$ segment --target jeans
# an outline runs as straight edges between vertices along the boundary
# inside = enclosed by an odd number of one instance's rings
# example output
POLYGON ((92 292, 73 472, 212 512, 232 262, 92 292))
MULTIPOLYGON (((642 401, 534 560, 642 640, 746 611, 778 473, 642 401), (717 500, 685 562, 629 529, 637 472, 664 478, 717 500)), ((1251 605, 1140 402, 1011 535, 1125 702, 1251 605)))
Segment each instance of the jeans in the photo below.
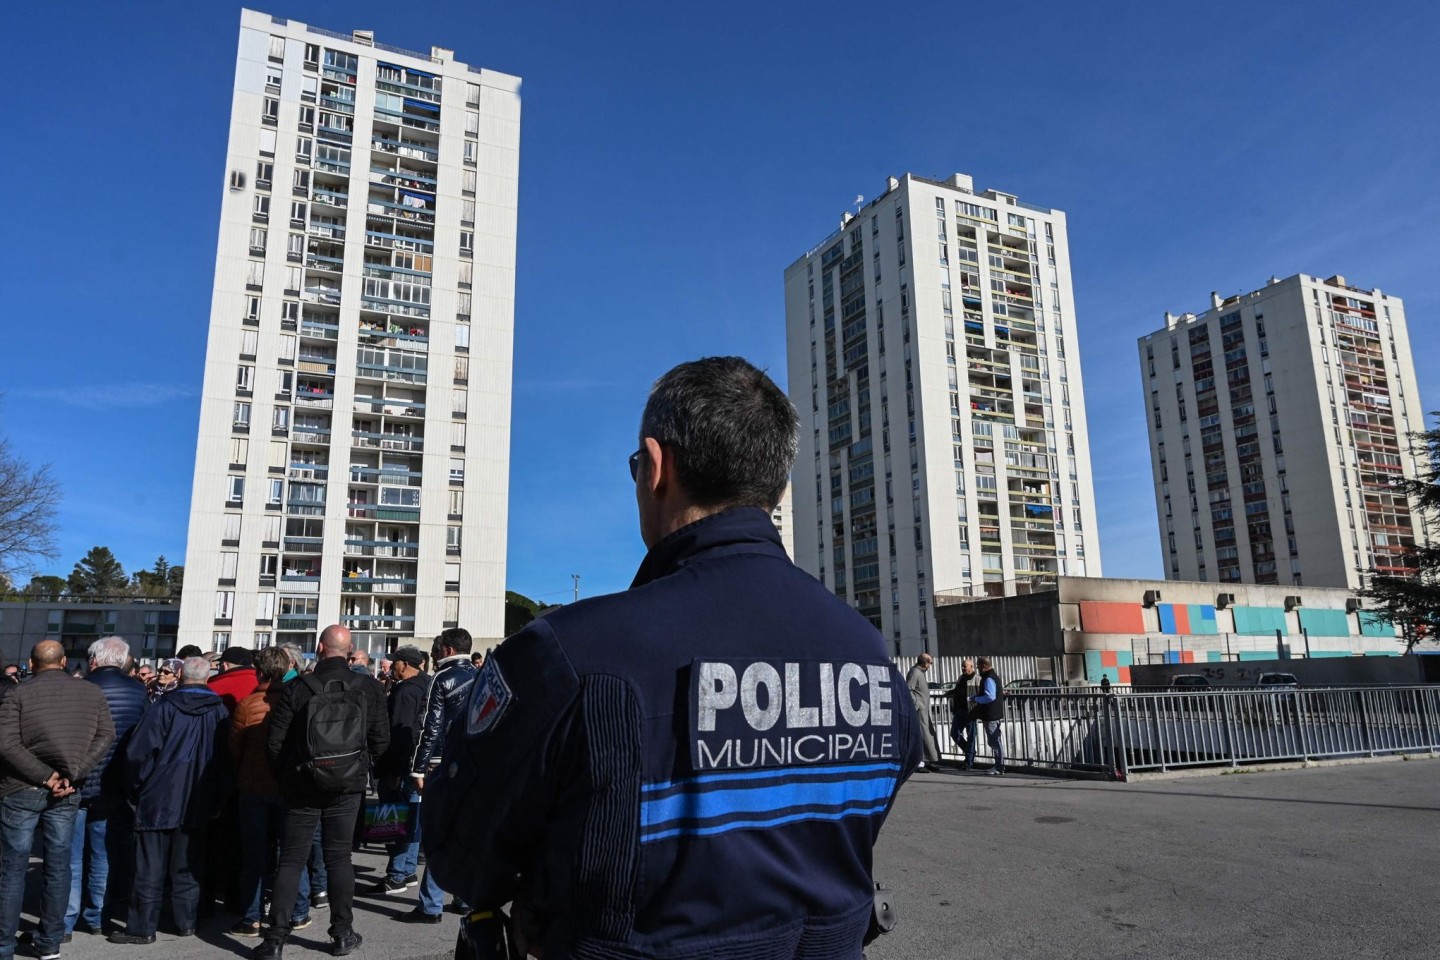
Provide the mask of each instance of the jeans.
POLYGON ((994 758, 994 769, 1003 772, 1005 768, 1005 761, 1003 743, 1003 730, 1001 721, 994 721, 986 720, 985 727, 987 740, 991 747, 994 758))
POLYGON ((973 768, 977 746, 978 726, 978 720, 972 715, 968 714, 952 721, 951 734, 952 740, 963 750, 965 770, 973 768))
POLYGON ((71 934, 80 920, 94 932, 127 916, 126 883, 118 883, 111 890, 108 880, 112 867, 119 877, 129 878, 133 872, 132 835, 128 809, 109 810, 96 806, 79 808, 74 825, 72 848, 72 875, 68 908, 65 919, 65 931, 71 934))
MULTIPOLYGON (((240 875, 242 920, 248 923, 258 923, 261 918, 262 899, 272 888, 277 858, 276 853, 283 832, 285 808, 280 798, 240 794, 238 807, 241 834, 242 858, 240 875)), ((297 921, 309 913, 308 881, 297 900, 291 921, 297 921)))
MULTIPOLYGON (((421 796, 411 785, 414 781, 407 778, 407 783, 398 789, 381 786, 378 791, 380 801, 390 803, 408 803, 412 805, 413 835, 410 841, 398 841, 391 845, 386 871, 387 878, 397 883, 404 882, 407 877, 418 872, 421 833, 418 819, 421 796)), ((419 907, 427 915, 437 916, 443 913, 443 892, 431 877, 427 868, 419 886, 419 907)))
POLYGON ((171 889, 171 913, 176 927, 181 930, 195 929, 200 896, 205 830, 203 826, 192 830, 184 827, 168 830, 148 830, 135 832, 136 865, 131 910, 126 932, 139 936, 150 936, 156 932, 164 889, 168 878, 171 889))
POLYGON ((314 807, 292 806, 287 810, 271 905, 271 926, 266 937, 267 941, 283 943, 289 934, 300 887, 300 882, 318 825, 321 833, 331 912, 330 936, 337 939, 353 930, 354 871, 351 850, 356 818, 363 798, 361 794, 343 794, 314 807))
POLYGON ((49 789, 33 787, 11 794, 0 800, 0 960, 10 960, 14 955, 19 918, 23 903, 28 864, 37 824, 42 824, 43 850, 42 887, 39 924, 35 934, 35 947, 42 953, 51 953, 59 948, 63 936, 70 883, 72 834, 79 803, 78 793, 60 800, 52 799, 49 789))

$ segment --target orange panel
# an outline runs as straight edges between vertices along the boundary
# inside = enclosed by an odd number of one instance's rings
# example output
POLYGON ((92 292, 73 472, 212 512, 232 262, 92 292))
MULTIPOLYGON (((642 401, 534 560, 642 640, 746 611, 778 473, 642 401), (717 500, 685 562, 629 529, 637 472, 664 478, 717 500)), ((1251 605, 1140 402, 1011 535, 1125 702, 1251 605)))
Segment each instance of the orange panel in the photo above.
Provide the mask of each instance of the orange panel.
POLYGON ((1082 601, 1080 607, 1082 630, 1087 633, 1120 634, 1148 632, 1144 620, 1143 609, 1139 604, 1110 602, 1082 601))
POLYGON ((1124 667, 1119 667, 1118 670, 1119 682, 1123 684, 1127 684, 1131 683, 1131 674, 1130 667, 1126 666, 1124 667))
POLYGON ((1103 650, 1101 653, 1101 663, 1102 667, 1115 667, 1118 665, 1117 654, 1119 652, 1112 650, 1103 650))

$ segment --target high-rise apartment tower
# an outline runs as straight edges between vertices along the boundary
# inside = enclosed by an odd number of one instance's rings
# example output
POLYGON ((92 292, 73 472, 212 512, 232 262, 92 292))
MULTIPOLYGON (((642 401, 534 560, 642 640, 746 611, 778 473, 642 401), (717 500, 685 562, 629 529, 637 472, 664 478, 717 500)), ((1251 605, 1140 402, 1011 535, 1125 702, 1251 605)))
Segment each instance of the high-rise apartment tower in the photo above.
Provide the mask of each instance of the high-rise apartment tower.
POLYGON ((1404 496, 1391 487, 1391 479, 1418 473, 1406 434, 1423 427, 1423 412, 1400 299, 1347 285, 1345 278, 1297 275, 1227 299, 1213 293, 1209 311, 1165 316, 1165 327, 1138 340, 1162 547, 1167 579, 1359 588, 1367 572, 1401 575, 1400 554, 1427 534, 1404 496))
POLYGON ((890 180, 883 196, 844 216, 840 229, 785 270, 790 395, 801 417, 799 452, 792 477, 794 559, 870 619, 903 654, 934 647, 936 597, 1022 593, 1062 575, 1100 575, 1100 560, 1064 214, 994 190, 975 194, 969 176, 958 174, 943 182, 911 176, 890 180))
POLYGON ((180 644, 258 646, 294 639, 312 649, 317 628, 336 621, 351 628, 359 646, 376 652, 408 636, 430 637, 449 625, 463 625, 479 638, 499 638, 503 629, 520 102, 519 79, 457 62, 446 48, 419 53, 379 44, 366 30, 343 35, 245 9, 241 18, 188 540, 180 644))

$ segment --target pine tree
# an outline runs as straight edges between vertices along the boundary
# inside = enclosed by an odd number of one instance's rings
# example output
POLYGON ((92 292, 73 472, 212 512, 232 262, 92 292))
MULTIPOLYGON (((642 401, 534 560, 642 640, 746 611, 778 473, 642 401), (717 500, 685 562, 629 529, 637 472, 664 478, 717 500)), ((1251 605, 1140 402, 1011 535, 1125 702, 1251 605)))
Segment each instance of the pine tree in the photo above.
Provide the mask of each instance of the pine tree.
POLYGON ((95 546, 75 566, 68 580, 68 590, 74 596, 111 596, 125 594, 129 587, 129 579, 118 561, 108 547, 95 546))
MULTIPOLYGON (((1421 542, 1407 552, 1402 562, 1412 572, 1404 576, 1378 575, 1362 593, 1367 603, 1367 611, 1377 618, 1399 627, 1407 654, 1421 641, 1440 639, 1440 542, 1428 544, 1421 542)), ((1402 477, 1394 481, 1395 488, 1409 498, 1413 508, 1412 521, 1428 520, 1432 527, 1440 522, 1440 425, 1429 430, 1411 434, 1412 449, 1426 466, 1417 478, 1402 477)), ((1440 424, 1440 412, 1431 412, 1431 419, 1440 424)))

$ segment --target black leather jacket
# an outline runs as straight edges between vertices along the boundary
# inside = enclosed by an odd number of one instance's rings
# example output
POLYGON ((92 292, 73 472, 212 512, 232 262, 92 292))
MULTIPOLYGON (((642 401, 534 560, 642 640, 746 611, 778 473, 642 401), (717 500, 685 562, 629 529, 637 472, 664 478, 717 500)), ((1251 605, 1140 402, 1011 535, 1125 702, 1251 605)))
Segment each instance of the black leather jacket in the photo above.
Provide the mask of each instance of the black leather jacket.
POLYGON ((463 712, 470 687, 477 672, 467 652, 440 661, 435 675, 431 683, 423 711, 423 728, 420 733, 411 768, 411 776, 425 776, 433 765, 439 763, 447 730, 453 720, 463 712))

